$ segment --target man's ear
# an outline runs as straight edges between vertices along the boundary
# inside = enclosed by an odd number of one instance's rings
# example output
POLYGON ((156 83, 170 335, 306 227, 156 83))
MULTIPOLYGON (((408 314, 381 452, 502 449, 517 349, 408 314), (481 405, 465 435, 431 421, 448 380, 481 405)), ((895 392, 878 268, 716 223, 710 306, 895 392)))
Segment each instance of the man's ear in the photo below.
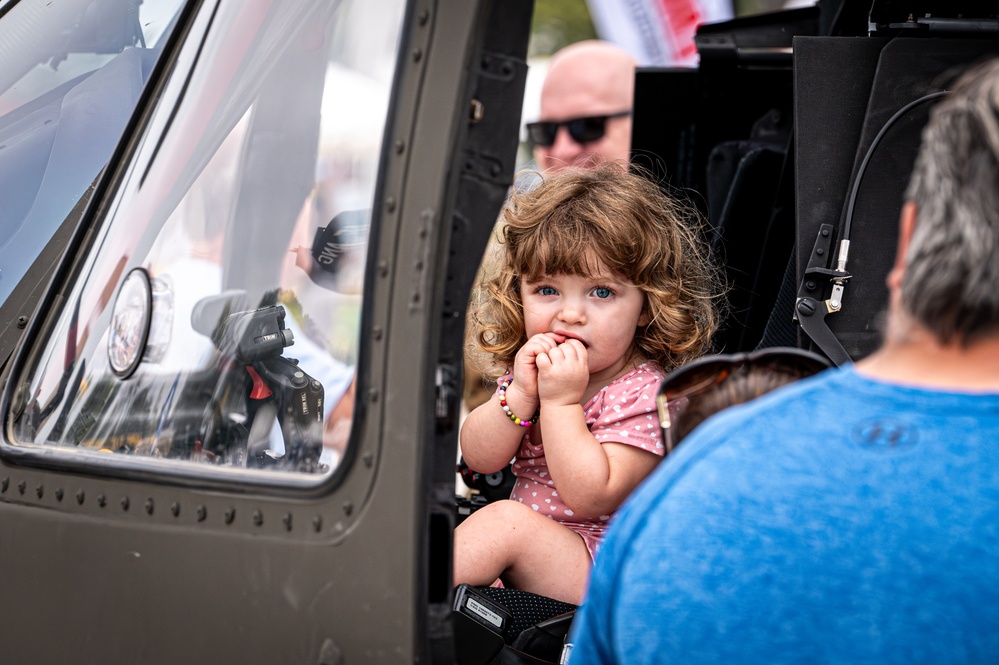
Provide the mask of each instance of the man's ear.
POLYGON ((892 290, 900 288, 906 265, 906 255, 914 231, 918 213, 918 207, 914 202, 908 201, 903 204, 900 217, 898 244, 895 263, 886 280, 888 288, 892 290))

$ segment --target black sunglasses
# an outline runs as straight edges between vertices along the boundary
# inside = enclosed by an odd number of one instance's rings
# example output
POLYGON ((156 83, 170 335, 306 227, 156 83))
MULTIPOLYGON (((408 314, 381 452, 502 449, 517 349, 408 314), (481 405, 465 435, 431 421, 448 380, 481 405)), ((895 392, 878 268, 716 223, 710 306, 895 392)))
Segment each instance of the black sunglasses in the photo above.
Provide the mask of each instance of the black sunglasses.
POLYGON ((609 119, 624 117, 631 114, 630 109, 619 112, 605 115, 574 118, 561 121, 540 121, 526 124, 529 138, 536 146, 549 147, 554 144, 559 127, 565 126, 573 140, 581 145, 599 140, 606 134, 606 124, 609 119))
POLYGON ((809 351, 792 347, 769 347, 754 352, 704 356, 676 369, 665 378, 661 384, 657 398, 657 407, 667 451, 673 450, 682 438, 676 434, 679 419, 692 398, 725 381, 738 372, 744 372, 751 368, 761 368, 777 375, 787 383, 816 374, 833 366, 825 357, 809 351))

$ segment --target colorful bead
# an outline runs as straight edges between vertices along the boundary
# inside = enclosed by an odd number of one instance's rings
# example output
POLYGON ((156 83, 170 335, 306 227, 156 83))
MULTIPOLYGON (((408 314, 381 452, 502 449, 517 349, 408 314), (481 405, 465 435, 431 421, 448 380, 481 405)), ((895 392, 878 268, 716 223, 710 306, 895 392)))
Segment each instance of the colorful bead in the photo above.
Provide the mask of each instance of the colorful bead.
POLYGON ((508 382, 500 383, 498 392, 501 408, 510 420, 519 426, 525 427, 529 427, 537 422, 540 414, 538 410, 530 420, 524 420, 512 413, 508 405, 505 397, 507 388, 513 381, 512 377, 508 382))

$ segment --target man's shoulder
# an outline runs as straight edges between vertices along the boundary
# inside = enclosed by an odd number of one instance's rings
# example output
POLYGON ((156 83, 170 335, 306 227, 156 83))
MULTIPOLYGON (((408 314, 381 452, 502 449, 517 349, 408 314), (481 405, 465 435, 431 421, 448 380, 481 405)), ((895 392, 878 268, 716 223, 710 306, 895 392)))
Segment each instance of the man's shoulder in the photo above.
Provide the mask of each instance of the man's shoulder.
POLYGON ((783 387, 750 402, 728 408, 712 416, 694 430, 662 463, 632 498, 634 503, 656 503, 661 495, 668 492, 690 474, 711 474, 713 468, 722 465, 730 466, 730 457, 737 455, 744 461, 756 455, 765 456, 772 455, 777 441, 788 446, 795 437, 806 439, 811 437, 810 423, 843 421, 834 414, 872 406, 872 399, 863 385, 866 381, 851 368, 829 370, 818 375, 783 387))
POLYGON ((773 418, 779 415, 782 422, 787 414, 800 414, 835 408, 842 408, 842 404, 857 401, 863 402, 869 399, 862 385, 866 381, 851 367, 827 370, 818 375, 783 386, 748 402, 727 408, 710 417, 690 435, 681 447, 706 437, 728 439, 732 430, 745 431, 747 427, 773 428, 773 418))

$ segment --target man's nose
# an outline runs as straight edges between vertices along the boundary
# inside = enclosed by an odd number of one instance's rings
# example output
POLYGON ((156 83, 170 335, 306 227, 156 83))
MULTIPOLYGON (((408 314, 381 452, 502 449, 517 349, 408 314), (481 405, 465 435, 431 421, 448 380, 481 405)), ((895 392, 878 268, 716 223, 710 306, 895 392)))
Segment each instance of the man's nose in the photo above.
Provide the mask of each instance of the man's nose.
POLYGON ((582 146, 573 139, 570 134, 567 127, 563 126, 559 126, 556 133, 554 142, 550 148, 550 152, 554 158, 563 158, 577 154, 582 150, 582 146))

